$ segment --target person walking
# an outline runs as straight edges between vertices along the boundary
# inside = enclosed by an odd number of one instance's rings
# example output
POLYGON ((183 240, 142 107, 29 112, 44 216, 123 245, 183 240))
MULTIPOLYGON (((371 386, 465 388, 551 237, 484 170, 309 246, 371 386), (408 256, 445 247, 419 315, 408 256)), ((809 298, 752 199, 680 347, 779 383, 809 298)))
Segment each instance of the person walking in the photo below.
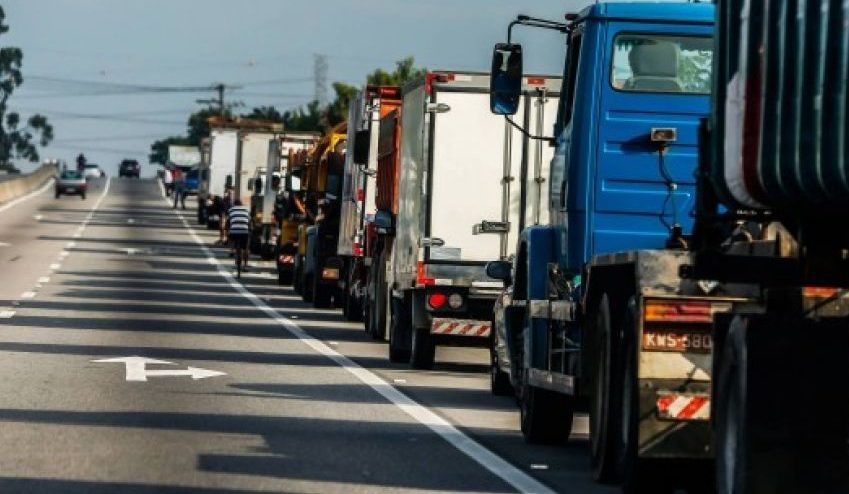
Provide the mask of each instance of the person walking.
POLYGON ((233 206, 228 210, 228 227, 229 239, 231 242, 238 263, 239 256, 241 256, 242 262, 242 270, 247 270, 249 253, 247 249, 250 232, 250 214, 248 210, 242 203, 241 199, 236 199, 233 206))
POLYGON ((174 180, 174 199, 174 204, 173 208, 176 209, 179 201, 183 210, 187 209, 186 208, 185 203, 187 191, 185 180, 185 174, 180 171, 177 176, 174 180))

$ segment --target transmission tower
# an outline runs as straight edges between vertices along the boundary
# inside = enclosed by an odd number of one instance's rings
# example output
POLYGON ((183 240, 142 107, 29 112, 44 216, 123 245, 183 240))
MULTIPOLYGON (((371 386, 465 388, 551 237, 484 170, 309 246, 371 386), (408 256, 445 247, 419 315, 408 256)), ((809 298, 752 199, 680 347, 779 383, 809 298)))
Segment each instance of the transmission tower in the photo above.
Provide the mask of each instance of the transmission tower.
POLYGON ((314 81, 315 85, 314 92, 314 97, 322 106, 326 104, 328 99, 327 90, 327 82, 328 64, 326 55, 318 54, 314 54, 314 81))

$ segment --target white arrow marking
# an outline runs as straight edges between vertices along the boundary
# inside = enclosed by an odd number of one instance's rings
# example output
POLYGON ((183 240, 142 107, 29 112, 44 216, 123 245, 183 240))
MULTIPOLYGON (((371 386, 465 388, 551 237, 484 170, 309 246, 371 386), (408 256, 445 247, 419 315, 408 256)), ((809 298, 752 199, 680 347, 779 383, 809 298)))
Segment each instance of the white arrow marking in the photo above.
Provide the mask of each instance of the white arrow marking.
POLYGON ((92 360, 91 362, 98 363, 124 363, 126 367, 126 381, 144 382, 147 381, 147 377, 180 376, 190 376, 194 380, 217 376, 226 375, 226 373, 210 370, 192 367, 183 370, 177 369, 149 370, 145 369, 147 364, 171 365, 177 365, 172 362, 136 356, 124 357, 92 360))

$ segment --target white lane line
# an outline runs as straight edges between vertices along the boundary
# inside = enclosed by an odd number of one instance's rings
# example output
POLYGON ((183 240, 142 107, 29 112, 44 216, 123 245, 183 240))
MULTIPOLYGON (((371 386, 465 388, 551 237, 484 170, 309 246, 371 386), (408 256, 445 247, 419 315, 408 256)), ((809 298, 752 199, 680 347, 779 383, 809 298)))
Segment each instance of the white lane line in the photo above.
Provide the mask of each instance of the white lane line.
POLYGON ((69 252, 65 250, 64 250, 59 253, 59 259, 61 260, 68 256, 69 254, 69 252))
POLYGON ((58 270, 61 268, 61 264, 57 263, 51 263, 49 267, 50 270, 58 270))
POLYGON ((0 247, 8 247, 12 245, 9 243, 4 242, 0 242, 0 247))
POLYGON ((49 283, 50 279, 50 277, 44 276, 45 277, 41 277, 37 280, 38 282, 39 283, 44 284, 49 283))
MULTIPOLYGON (((268 305, 257 296, 246 289, 216 258, 181 213, 174 211, 193 240, 198 244, 210 264, 216 267, 219 273, 233 289, 295 337, 318 353, 327 357, 403 411, 483 467, 519 491, 525 493, 554 494, 554 491, 514 466, 465 434, 445 419, 410 398, 375 374, 307 333, 303 329, 268 305)), ((168 202, 160 182, 164 201, 168 202)))
POLYGON ((46 182, 44 186, 30 193, 20 197, 5 204, 0 207, 0 213, 16 205, 40 194, 44 192, 53 185, 55 179, 51 178, 46 182))
POLYGON ((71 249, 69 248, 74 248, 76 246, 76 242, 72 241, 66 244, 66 248, 71 249))
POLYGON ((26 291, 21 294, 20 298, 25 299, 31 299, 35 297, 37 292, 33 291, 26 291))
POLYGON ((37 221, 41 221, 39 220, 43 219, 43 215, 41 214, 37 214, 32 217, 37 221))
POLYGON ((17 313, 13 310, 0 310, 0 319, 7 319, 11 318, 17 313))

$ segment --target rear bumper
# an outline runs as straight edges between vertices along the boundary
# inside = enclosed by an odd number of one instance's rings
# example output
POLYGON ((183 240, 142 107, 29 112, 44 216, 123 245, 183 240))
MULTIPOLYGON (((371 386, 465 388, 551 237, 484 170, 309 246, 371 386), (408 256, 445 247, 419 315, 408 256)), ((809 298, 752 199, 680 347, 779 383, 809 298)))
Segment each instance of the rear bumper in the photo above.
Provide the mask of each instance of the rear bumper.
POLYGON ((491 322, 487 321, 467 319, 445 318, 433 318, 431 322, 430 333, 434 335, 440 335, 450 337, 481 338, 489 338, 491 331, 491 322))

